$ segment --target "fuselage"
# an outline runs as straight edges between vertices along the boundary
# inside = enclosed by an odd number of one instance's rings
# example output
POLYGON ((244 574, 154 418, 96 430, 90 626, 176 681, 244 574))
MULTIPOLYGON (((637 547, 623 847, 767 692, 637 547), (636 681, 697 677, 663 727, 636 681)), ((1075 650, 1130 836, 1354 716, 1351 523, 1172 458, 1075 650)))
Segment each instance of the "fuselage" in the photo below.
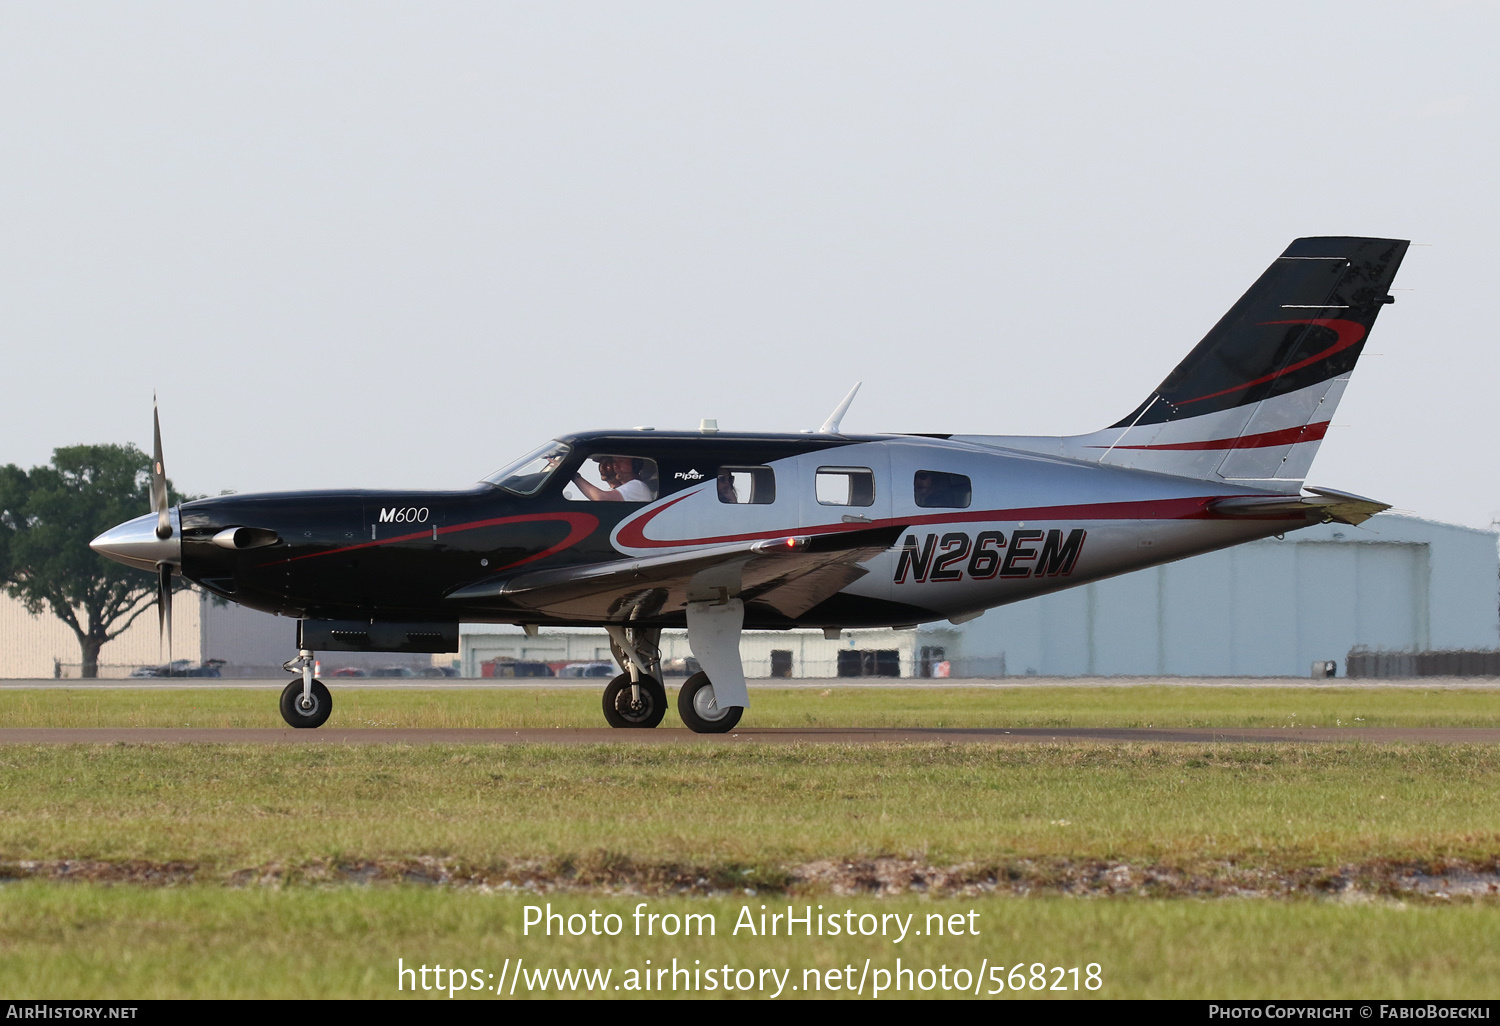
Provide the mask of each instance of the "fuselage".
MULTIPOLYGON (((797 616, 747 600, 745 627, 896 626, 969 615, 1008 602, 1305 526, 1302 516, 1256 519, 1215 515, 1209 505, 1218 497, 1272 492, 928 436, 765 435, 634 431, 579 434, 560 438, 544 471, 456 491, 321 491, 222 496, 180 506, 181 572, 209 590, 256 609, 307 619, 425 622, 537 622, 537 617, 496 597, 456 598, 454 592, 539 570, 602 564, 754 540, 900 527, 899 543, 861 566, 865 572, 797 616), (622 500, 590 498, 573 478, 602 455, 632 460, 641 482, 612 489, 622 500), (231 549, 221 539, 229 527, 252 527, 266 542, 231 549)), ((630 612, 633 626, 683 626, 682 607, 630 612)), ((606 624, 620 619, 594 614, 548 618, 551 623, 606 624)))

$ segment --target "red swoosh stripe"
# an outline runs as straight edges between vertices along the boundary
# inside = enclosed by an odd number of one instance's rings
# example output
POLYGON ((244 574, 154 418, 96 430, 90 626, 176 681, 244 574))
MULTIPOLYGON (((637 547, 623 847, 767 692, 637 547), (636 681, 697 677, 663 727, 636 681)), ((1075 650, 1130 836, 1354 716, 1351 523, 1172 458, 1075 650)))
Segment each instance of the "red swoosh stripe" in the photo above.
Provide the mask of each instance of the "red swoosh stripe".
MULTIPOLYGON (((597 528, 599 521, 593 514, 561 512, 557 513, 532 514, 482 520, 438 528, 436 534, 441 535, 515 523, 555 521, 566 522, 570 531, 562 541, 546 549, 510 564, 491 568, 491 573, 539 560, 570 547, 585 538, 597 528)), ((433 533, 429 530, 337 548, 290 558, 265 565, 275 565, 408 541, 430 538, 433 533)))
MULTIPOLYGON (((1178 443, 1139 445, 1118 445, 1113 448, 1122 449, 1163 451, 1180 450, 1216 450, 1258 448, 1289 445, 1320 440, 1324 437, 1329 426, 1329 422, 1319 422, 1301 427, 1230 438, 1204 440, 1178 443)), ((1105 446, 1091 446, 1091 448, 1109 448, 1105 446)))
MULTIPOLYGON (((646 537, 644 527, 658 515, 692 493, 686 494, 621 525, 616 534, 616 545, 628 548, 667 548, 731 543, 783 537, 790 533, 801 535, 825 535, 900 525, 913 527, 929 525, 992 521, 1115 520, 1224 519, 1208 511, 1209 504, 1227 496, 1215 495, 1181 498, 976 511, 963 511, 887 519, 866 523, 821 525, 752 533, 698 538, 660 540, 646 537)), ((1284 515, 1273 519, 1304 520, 1300 515, 1284 515)))
POLYGON ((1268 325, 1309 324, 1330 328, 1337 334, 1335 344, 1320 352, 1279 370, 1246 383, 1196 398, 1175 401, 1173 405, 1180 406, 1202 401, 1246 389, 1275 379, 1324 359, 1361 341, 1366 336, 1366 328, 1357 322, 1336 318, 1312 318, 1261 322, 1268 325))

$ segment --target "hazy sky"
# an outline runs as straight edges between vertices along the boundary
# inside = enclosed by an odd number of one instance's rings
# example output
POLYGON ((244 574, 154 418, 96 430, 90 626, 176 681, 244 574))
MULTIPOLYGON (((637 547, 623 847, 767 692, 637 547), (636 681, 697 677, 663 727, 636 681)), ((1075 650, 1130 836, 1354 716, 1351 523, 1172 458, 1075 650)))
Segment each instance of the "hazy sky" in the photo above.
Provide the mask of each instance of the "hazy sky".
POLYGON ((1500 510, 1492 441, 1500 382, 1494 315, 1500 213, 1500 8, 1491 3, 1325 4, 681 3, 17 3, 0 0, 0 328, 5 343, 0 462, 43 463, 57 444, 149 440, 151 391, 160 392, 169 474, 187 492, 326 486, 463 486, 552 435, 595 427, 692 427, 711 416, 727 431, 816 427, 857 378, 866 382, 845 430, 1071 433, 1101 428, 1134 408, 1294 236, 1377 235, 1415 240, 1383 314, 1308 481, 1382 498, 1419 515, 1484 527, 1500 510))

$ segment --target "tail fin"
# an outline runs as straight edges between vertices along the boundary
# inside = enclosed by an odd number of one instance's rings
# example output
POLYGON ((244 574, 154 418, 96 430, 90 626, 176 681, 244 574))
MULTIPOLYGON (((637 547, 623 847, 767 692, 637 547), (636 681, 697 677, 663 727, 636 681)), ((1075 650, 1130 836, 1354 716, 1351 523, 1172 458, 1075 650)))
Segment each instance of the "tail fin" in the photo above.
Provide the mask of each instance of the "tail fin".
POLYGON ((1056 439, 1046 449, 1072 457, 1202 479, 1296 486, 1304 479, 1381 306, 1394 302, 1388 291, 1409 243, 1401 240, 1332 237, 1296 239, 1164 381, 1133 412, 1110 427, 1090 435, 1056 439))

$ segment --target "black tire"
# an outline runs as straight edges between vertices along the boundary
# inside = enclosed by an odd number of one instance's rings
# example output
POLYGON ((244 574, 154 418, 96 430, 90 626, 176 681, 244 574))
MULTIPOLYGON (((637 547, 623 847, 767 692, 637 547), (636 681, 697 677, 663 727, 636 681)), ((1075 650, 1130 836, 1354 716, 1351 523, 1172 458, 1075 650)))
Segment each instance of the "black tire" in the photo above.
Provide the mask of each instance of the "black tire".
POLYGON ((677 700, 678 712, 685 725, 697 733, 723 733, 731 730, 739 723, 744 709, 737 706, 720 710, 713 701, 712 684, 706 673, 698 672, 689 677, 680 689, 677 700))
POLYGON ((618 728, 654 728, 664 719, 668 704, 666 692, 662 684, 654 678, 644 674, 640 676, 641 699, 639 705, 632 705, 632 685, 629 673, 622 673, 611 681, 605 689, 602 702, 604 715, 610 726, 618 728))
POLYGON ((311 696, 314 707, 309 711, 304 711, 300 706, 303 690, 303 680, 294 678, 283 691, 280 700, 280 711, 286 723, 295 728, 317 728, 326 722, 331 712, 331 696, 327 688, 320 680, 314 679, 311 685, 311 696))

